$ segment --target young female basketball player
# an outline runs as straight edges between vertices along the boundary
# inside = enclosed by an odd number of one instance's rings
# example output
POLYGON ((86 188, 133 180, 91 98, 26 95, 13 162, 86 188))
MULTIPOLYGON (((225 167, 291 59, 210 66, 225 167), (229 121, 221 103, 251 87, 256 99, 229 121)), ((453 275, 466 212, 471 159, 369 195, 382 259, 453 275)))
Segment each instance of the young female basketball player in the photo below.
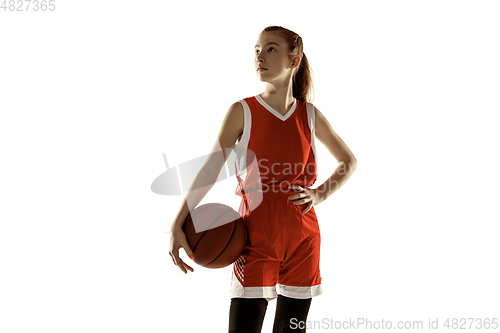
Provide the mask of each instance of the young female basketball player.
POLYGON ((266 90, 261 94, 234 103, 229 109, 222 124, 217 140, 207 161, 195 179, 171 227, 170 254, 174 263, 185 273, 192 270, 178 255, 181 246, 192 259, 193 255, 182 229, 182 224, 188 215, 190 206, 194 209, 214 184, 232 148, 255 153, 255 158, 239 153, 236 169, 239 185, 237 194, 243 196, 239 211, 248 229, 249 241, 243 253, 233 265, 230 294, 231 298, 229 325, 229 333, 248 332, 260 332, 269 300, 278 298, 273 333, 292 332, 305 332, 305 324, 312 297, 322 294, 319 266, 320 250, 320 235, 318 223, 313 206, 322 202, 344 184, 356 169, 356 157, 334 131, 328 121, 320 111, 309 102, 312 83, 308 61, 303 51, 302 38, 294 32, 279 26, 271 26, 264 29, 259 36, 255 48, 255 71, 260 80, 266 83, 266 90), (317 188, 310 188, 316 180, 316 155, 315 138, 321 141, 339 163, 332 175, 317 188), (191 192, 194 184, 206 186, 202 191, 191 192))

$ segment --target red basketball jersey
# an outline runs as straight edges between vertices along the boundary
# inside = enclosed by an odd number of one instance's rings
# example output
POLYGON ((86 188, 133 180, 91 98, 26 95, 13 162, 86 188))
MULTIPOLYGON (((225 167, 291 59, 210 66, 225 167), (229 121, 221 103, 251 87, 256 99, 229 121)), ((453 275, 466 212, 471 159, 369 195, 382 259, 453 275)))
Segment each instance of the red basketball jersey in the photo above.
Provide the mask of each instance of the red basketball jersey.
POLYGON ((315 110, 312 104, 295 99, 291 108, 285 115, 280 114, 258 95, 238 101, 244 106, 244 129, 243 134, 235 149, 237 157, 236 164, 236 169, 239 185, 235 193, 241 196, 241 188, 246 193, 257 190, 267 191, 272 187, 280 186, 286 188, 292 184, 308 187, 314 184, 317 178, 315 138, 315 110))
POLYGON ((282 115, 272 108, 258 95, 240 101, 244 109, 244 129, 242 137, 234 149, 237 157, 236 168, 239 185, 235 193, 243 197, 238 211, 248 229, 248 241, 243 253, 234 264, 230 292, 231 297, 258 298, 275 298, 277 294, 294 298, 310 298, 322 294, 321 277, 319 266, 320 250, 320 233, 318 221, 313 207, 305 214, 301 213, 308 204, 296 205, 288 198, 296 192, 288 187, 293 184, 309 187, 315 183, 317 176, 316 162, 317 158, 314 141, 315 133, 315 112, 312 104, 295 100, 287 113, 282 115))

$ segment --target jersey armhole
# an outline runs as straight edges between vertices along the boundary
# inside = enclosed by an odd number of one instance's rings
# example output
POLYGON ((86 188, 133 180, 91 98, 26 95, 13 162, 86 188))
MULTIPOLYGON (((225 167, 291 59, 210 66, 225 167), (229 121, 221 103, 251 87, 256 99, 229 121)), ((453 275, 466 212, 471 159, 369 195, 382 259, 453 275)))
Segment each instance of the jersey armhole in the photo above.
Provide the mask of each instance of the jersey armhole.
POLYGON ((316 162, 318 165, 318 157, 316 148, 315 135, 315 109, 313 104, 311 103, 306 102, 307 115, 309 128, 311 132, 311 145, 316 162))
POLYGON ((251 121, 251 117, 250 110, 247 103, 243 100, 239 100, 239 101, 243 107, 244 117, 244 122, 243 133, 240 135, 238 143, 235 146, 235 148, 247 148, 250 134, 251 121))

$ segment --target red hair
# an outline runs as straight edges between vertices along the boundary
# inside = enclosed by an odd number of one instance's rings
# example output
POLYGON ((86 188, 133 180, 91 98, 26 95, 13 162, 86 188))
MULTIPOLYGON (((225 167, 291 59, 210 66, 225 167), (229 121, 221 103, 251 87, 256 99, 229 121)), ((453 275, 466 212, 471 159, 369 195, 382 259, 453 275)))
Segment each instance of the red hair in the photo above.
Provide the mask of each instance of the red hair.
POLYGON ((261 32, 272 32, 284 38, 287 42, 291 54, 300 56, 300 64, 298 68, 295 72, 292 79, 293 85, 293 96, 300 101, 312 102, 313 84, 311 75, 312 71, 309 65, 308 59, 303 51, 303 45, 302 38, 296 33, 290 30, 280 26, 268 26, 261 32))

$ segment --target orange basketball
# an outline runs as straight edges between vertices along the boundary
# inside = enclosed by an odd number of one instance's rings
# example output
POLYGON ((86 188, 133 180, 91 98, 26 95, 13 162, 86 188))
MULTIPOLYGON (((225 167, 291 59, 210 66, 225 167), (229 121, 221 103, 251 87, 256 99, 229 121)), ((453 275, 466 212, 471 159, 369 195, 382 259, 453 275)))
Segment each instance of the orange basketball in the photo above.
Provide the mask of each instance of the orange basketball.
POLYGON ((229 206, 217 203, 210 203, 196 207, 188 216, 183 225, 183 230, 186 235, 187 241, 194 254, 194 262, 206 268, 220 268, 225 267, 233 263, 242 253, 246 245, 248 236, 246 227, 240 215, 233 209, 229 206))

